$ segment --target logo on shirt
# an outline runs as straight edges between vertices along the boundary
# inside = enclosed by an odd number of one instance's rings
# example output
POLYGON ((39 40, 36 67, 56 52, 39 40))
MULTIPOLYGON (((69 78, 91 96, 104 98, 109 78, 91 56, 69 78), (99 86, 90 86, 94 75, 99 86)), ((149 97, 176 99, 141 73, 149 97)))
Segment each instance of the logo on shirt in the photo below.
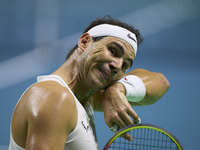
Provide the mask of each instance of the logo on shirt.
POLYGON ((85 130, 88 131, 89 127, 89 125, 85 125, 83 121, 81 121, 81 123, 85 130))

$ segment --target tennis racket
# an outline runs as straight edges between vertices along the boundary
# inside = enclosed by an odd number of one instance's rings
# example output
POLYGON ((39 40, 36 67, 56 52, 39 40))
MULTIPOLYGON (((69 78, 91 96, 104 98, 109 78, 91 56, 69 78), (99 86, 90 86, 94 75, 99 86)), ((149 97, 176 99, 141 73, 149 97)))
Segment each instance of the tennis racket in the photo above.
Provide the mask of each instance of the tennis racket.
POLYGON ((113 135, 111 139, 108 141, 103 150, 183 150, 183 149, 176 137, 166 130, 158 126, 157 126, 150 124, 143 123, 139 124, 128 126, 122 129, 121 129, 113 135), (133 138, 133 141, 128 141, 121 137, 121 135, 125 134, 126 133, 130 134, 133 138))

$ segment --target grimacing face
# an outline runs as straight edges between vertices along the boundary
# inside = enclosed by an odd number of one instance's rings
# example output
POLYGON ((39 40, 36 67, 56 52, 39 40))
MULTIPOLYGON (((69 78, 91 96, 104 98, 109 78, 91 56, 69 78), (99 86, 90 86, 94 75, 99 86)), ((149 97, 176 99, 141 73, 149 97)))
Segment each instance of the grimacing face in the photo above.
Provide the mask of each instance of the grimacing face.
POLYGON ((127 70, 132 66, 133 61, 135 57, 135 53, 133 49, 129 43, 119 38, 108 36, 97 42, 92 42, 83 53, 79 61, 80 67, 82 73, 82 77, 86 82, 84 83, 94 90, 99 90, 103 89, 112 83, 122 78, 127 70))

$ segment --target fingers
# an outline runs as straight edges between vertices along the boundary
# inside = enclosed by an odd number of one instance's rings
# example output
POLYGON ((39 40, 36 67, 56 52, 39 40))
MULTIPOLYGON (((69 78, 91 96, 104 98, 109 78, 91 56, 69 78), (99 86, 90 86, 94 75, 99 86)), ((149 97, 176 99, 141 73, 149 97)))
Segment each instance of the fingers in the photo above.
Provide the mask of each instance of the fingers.
POLYGON ((123 128, 129 125, 132 125, 133 123, 133 121, 126 111, 121 112, 121 111, 119 112, 114 112, 111 117, 111 114, 108 119, 109 120, 105 120, 105 121, 109 128, 110 127, 114 125, 114 123, 115 123, 119 125, 121 129, 122 128, 123 128))
POLYGON ((128 112, 128 113, 134 120, 138 120, 139 118, 138 114, 131 108, 128 112))
POLYGON ((133 140, 132 136, 127 133, 124 134, 120 136, 124 137, 123 138, 129 141, 132 141, 133 140))
POLYGON ((132 125, 134 122, 135 120, 136 122, 139 118, 139 117, 136 112, 131 108, 133 107, 130 107, 125 109, 119 108, 116 112, 116 110, 109 115, 109 117, 104 117, 108 119, 106 120, 105 121, 108 126, 108 127, 112 127, 114 123, 116 123, 121 127, 119 128, 123 128, 129 125, 132 125), (133 122, 133 118, 134 120, 133 122))
POLYGON ((132 119, 126 111, 124 111, 124 112, 119 114, 119 117, 117 121, 115 122, 120 124, 117 124, 121 127, 119 128, 123 128, 129 125, 132 125, 133 124, 133 120, 132 119))
MULTIPOLYGON (((139 124, 141 121, 137 114, 132 108, 132 106, 130 110, 130 111, 127 112, 123 110, 122 112, 120 111, 115 115, 115 119, 114 117, 112 121, 113 122, 115 123, 110 127, 110 130, 114 132, 115 133, 122 128, 123 128, 129 125, 135 124, 139 124), (129 115, 130 113, 132 117, 135 118, 134 121, 133 121, 129 115)), ((134 140, 133 139, 128 133, 124 134, 123 133, 122 137, 127 140, 130 141, 134 140)))
MULTIPOLYGON (((120 136, 124 137, 123 138, 129 141, 132 141, 133 140, 132 136, 127 133, 124 134, 120 136)), ((120 129, 118 125, 115 123, 114 124, 110 129, 111 131, 115 133, 120 129)))
POLYGON ((122 128, 126 126, 131 125, 136 121, 140 118, 139 117, 137 113, 133 110, 131 106, 129 107, 127 107, 127 109, 119 111, 118 114, 118 115, 114 121, 122 128), (133 120, 134 118, 134 122, 133 120))

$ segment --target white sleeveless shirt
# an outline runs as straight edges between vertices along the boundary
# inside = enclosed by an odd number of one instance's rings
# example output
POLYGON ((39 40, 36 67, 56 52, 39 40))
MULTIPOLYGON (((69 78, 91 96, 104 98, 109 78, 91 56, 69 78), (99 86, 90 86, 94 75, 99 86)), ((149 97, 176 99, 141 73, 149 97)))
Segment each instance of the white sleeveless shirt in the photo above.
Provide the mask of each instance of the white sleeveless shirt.
MULTIPOLYGON (((98 145, 94 122, 93 109, 89 102, 86 103, 85 108, 84 110, 84 108, 75 96, 71 90, 65 82, 60 76, 54 75, 50 75, 46 76, 41 76, 37 77, 37 81, 39 82, 46 81, 55 81, 59 83, 63 86, 67 88, 73 96, 75 100, 78 113, 76 126, 73 131, 69 134, 66 141, 64 150, 99 150, 98 145)), ((25 149, 17 145, 13 139, 12 134, 10 131, 10 139, 9 150, 23 150, 25 149)))

